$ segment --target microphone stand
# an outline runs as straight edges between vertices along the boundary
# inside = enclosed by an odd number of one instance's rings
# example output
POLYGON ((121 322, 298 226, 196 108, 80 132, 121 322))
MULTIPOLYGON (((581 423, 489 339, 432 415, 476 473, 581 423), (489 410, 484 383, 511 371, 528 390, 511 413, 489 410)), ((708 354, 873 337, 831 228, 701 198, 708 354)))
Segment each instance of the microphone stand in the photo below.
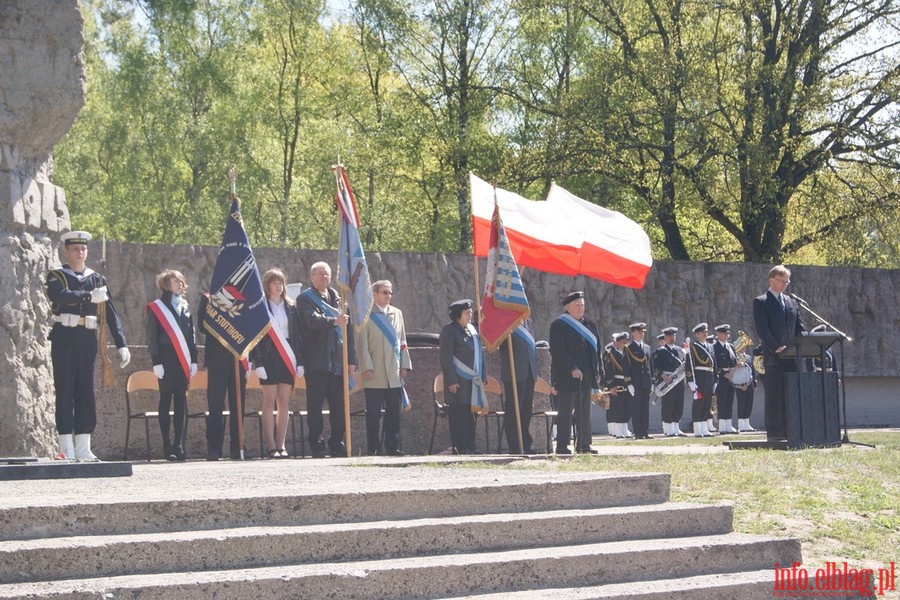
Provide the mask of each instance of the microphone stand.
MULTIPOLYGON (((852 338, 829 322, 810 308, 806 301, 791 293, 790 297, 797 301, 799 306, 811 314, 819 323, 824 325, 839 335, 838 342, 840 351, 841 361, 839 379, 842 410, 843 430, 843 436, 840 443, 875 448, 874 445, 850 441, 848 434, 848 428, 846 408, 847 403, 845 382, 846 378, 844 362, 844 341, 852 342, 852 338)), ((824 375, 825 364, 824 357, 820 358, 824 375)))

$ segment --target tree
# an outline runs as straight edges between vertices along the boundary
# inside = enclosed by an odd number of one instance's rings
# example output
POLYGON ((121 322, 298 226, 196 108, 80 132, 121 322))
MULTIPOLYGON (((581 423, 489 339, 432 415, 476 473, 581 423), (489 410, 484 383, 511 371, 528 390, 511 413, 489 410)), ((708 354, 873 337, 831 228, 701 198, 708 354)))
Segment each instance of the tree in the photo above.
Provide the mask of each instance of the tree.
POLYGON ((808 245, 827 238, 875 210, 898 209, 897 183, 890 184, 891 173, 900 167, 896 150, 900 133, 897 106, 900 89, 900 64, 897 60, 899 3, 894 0, 867 0, 851 3, 793 1, 766 3, 749 0, 720 3, 721 19, 741 25, 716 29, 716 92, 720 113, 719 123, 728 140, 727 148, 719 146, 722 172, 736 175, 729 189, 738 203, 735 211, 723 200, 707 203, 707 213, 739 241, 746 261, 780 262, 808 245), (815 209, 818 219, 792 222, 792 216, 815 209), (882 28, 894 33, 884 38, 876 33, 882 28), (827 205, 828 212, 816 209, 827 205))

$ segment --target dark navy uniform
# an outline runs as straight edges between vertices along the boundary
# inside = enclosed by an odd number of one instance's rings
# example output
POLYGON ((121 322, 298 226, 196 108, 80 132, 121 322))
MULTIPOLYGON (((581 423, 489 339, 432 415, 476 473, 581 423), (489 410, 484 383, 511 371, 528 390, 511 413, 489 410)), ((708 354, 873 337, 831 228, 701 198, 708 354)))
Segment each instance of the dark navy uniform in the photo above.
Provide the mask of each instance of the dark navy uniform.
POLYGON ((735 350, 730 342, 717 340, 713 345, 717 377, 715 391, 717 402, 717 410, 720 423, 730 423, 733 416, 733 408, 735 397, 735 389, 726 375, 732 371, 737 363, 735 350))
MULTIPOLYGON (((97 328, 103 325, 97 323, 97 304, 91 303, 91 290, 107 286, 106 278, 89 268, 80 273, 75 272, 65 263, 60 269, 51 270, 47 275, 46 288, 55 322, 49 335, 56 393, 56 427, 59 434, 92 434, 96 425, 96 411, 94 389, 94 367, 98 349, 97 328), (74 326, 65 326, 63 322, 69 322, 74 326)), ((126 342, 119 317, 111 300, 106 300, 106 322, 116 348, 126 348, 126 342)))
POLYGON ((631 415, 630 404, 634 400, 627 388, 631 383, 631 366, 628 354, 622 349, 617 348, 614 342, 607 346, 603 359, 605 378, 603 382, 603 387, 612 390, 617 390, 618 393, 609 395, 609 407, 606 412, 607 422, 610 427, 610 434, 616 437, 630 437, 626 427, 631 415))
POLYGON ((632 400, 630 409, 634 435, 638 439, 649 439, 649 405, 652 382, 652 356, 650 346, 642 341, 633 340, 624 348, 630 362, 630 379, 635 391, 632 400))
POLYGON ((689 364, 687 368, 686 379, 696 385, 698 398, 694 398, 692 405, 692 421, 695 425, 701 422, 705 423, 711 414, 712 398, 715 388, 715 361, 713 351, 705 341, 694 340, 689 347, 688 358, 689 364))
MULTIPOLYGON (((663 382, 663 374, 672 375, 684 362, 684 354, 680 346, 665 344, 654 353, 653 366, 655 380, 658 384, 663 382)), ((663 424, 678 424, 683 415, 684 397, 684 381, 677 384, 661 398, 661 417, 663 424)), ((677 435, 677 430, 669 431, 668 435, 677 435)))

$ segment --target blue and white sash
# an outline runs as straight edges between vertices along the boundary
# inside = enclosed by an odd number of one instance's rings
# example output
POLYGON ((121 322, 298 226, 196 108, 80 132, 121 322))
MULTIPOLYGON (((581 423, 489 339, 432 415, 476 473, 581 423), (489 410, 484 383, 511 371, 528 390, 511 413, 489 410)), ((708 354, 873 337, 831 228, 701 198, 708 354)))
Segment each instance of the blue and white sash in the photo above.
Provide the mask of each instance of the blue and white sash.
POLYGON ((598 350, 598 346, 597 337, 582 323, 567 313, 563 313, 559 318, 565 322, 571 327, 589 343, 596 354, 598 350))
POLYGON ((388 314, 373 310, 370 315, 370 319, 384 335, 392 347, 399 366, 401 363, 401 351, 400 340, 388 314))
POLYGON ((454 367, 457 375, 462 378, 472 382, 471 400, 470 401, 472 412, 481 414, 488 412, 488 406, 484 387, 483 372, 483 357, 480 337, 471 325, 467 327, 468 333, 472 336, 474 348, 474 368, 469 367, 458 358, 454 356, 454 367))
MULTIPOLYGON (((337 318, 341 313, 338 309, 328 304, 323 300, 318 291, 313 288, 309 288, 302 292, 302 294, 308 297, 315 305, 319 309, 327 316, 334 318, 337 318)), ((342 343, 341 327, 336 325, 335 327, 339 344, 342 343)))

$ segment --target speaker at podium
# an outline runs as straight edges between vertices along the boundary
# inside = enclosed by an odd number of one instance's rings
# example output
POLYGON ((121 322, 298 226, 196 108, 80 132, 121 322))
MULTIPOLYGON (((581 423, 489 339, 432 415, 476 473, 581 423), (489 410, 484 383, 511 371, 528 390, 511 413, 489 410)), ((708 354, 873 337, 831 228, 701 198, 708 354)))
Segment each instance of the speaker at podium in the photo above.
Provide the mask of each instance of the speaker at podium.
POLYGON ((829 348, 842 337, 839 333, 831 331, 801 332, 781 354, 784 361, 796 361, 796 371, 785 372, 786 428, 788 446, 793 449, 808 447, 826 447, 839 446, 841 442, 838 387, 839 375, 831 366, 835 362, 827 360, 826 355, 829 348), (817 371, 815 358, 819 360, 817 371))

